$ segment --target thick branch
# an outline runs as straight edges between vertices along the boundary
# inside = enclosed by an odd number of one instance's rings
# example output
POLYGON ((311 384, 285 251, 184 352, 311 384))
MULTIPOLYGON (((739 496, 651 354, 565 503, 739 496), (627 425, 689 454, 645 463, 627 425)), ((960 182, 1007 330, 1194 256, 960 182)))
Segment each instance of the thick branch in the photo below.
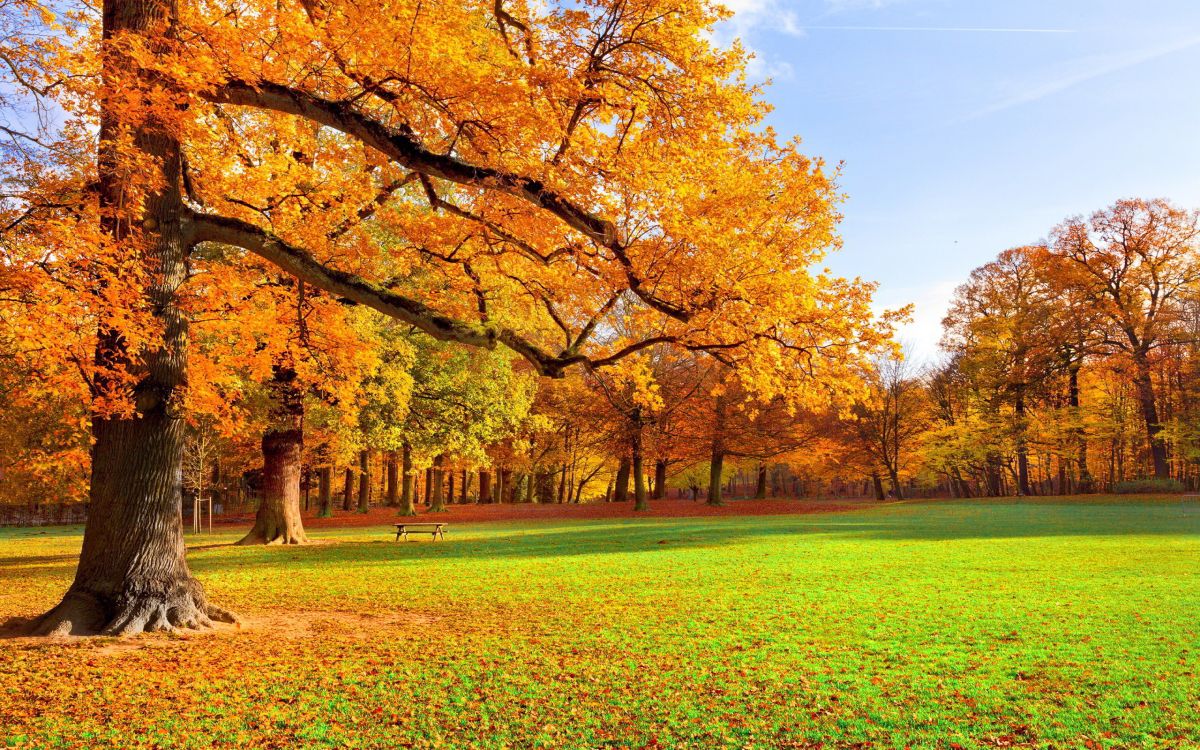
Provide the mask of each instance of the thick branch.
POLYGON ((195 242, 211 241, 244 248, 275 264, 295 277, 327 292, 369 307, 389 316, 410 324, 437 339, 488 348, 503 343, 533 364, 542 374, 554 377, 561 376, 566 367, 584 360, 580 357, 554 357, 514 332, 481 324, 472 324, 441 314, 422 303, 350 273, 327 267, 305 250, 291 245, 273 234, 246 222, 232 218, 194 213, 192 217, 195 242))
POLYGON ((631 290, 648 306, 685 323, 691 317, 688 311, 656 296, 645 288, 645 281, 638 275, 613 223, 588 211, 536 180, 490 167, 473 165, 451 155, 432 153, 411 134, 385 125, 356 110, 347 103, 327 100, 309 93, 271 82, 249 83, 233 79, 207 96, 213 102, 261 108, 301 117, 345 133, 387 156, 400 165, 417 172, 456 183, 501 191, 517 196, 549 212, 599 245, 610 251, 623 268, 631 290))

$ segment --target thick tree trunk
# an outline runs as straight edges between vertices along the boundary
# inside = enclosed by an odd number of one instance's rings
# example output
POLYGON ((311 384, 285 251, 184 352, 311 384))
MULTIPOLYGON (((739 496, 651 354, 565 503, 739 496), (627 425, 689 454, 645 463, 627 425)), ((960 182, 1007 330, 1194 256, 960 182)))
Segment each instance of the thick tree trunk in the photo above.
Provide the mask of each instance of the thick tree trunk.
POLYGON ((370 505, 370 455, 368 450, 362 450, 359 454, 359 471, 357 511, 360 513, 368 513, 370 505))
POLYGON ((1134 381, 1145 426, 1151 457, 1152 468, 1156 479, 1165 480, 1170 478, 1170 474, 1165 441, 1161 437, 1162 426, 1159 422, 1157 406, 1149 364, 1145 354, 1140 353, 1135 356, 1135 372, 1134 381))
POLYGON ((632 468, 635 498, 634 511, 649 510, 644 469, 642 438, 640 424, 635 429, 631 440, 632 468))
POLYGON ((885 492, 881 478, 877 472, 872 475, 872 482, 876 500, 879 501, 883 501, 887 498, 885 492))
POLYGON ((270 425, 261 440, 263 459, 263 497, 256 516, 255 524, 248 534, 239 541, 238 545, 273 544, 302 544, 308 541, 304 531, 300 509, 300 484, 302 468, 303 436, 303 395, 295 384, 296 372, 287 364, 277 364, 273 369, 273 377, 269 387, 271 395, 270 425))
POLYGON ((441 512, 445 511, 444 485, 444 471, 445 455, 439 455, 435 457, 430 474, 432 486, 430 512, 441 512))
POLYGON ((629 485, 631 466, 628 458, 621 458, 616 476, 616 481, 614 501, 619 502, 626 502, 628 498, 629 485))
MULTIPOLYGON (((124 115, 110 107, 109 96, 101 97, 98 168, 102 231, 141 262, 149 281, 144 301, 161 325, 161 341, 138 362, 131 362, 120 334, 101 327, 96 356, 100 367, 126 364, 136 378, 133 393, 135 413, 131 416, 93 415, 89 511, 76 575, 62 602, 35 622, 35 633, 49 635, 102 633, 118 635, 183 627, 206 627, 214 620, 234 622, 232 614, 207 603, 202 589, 186 565, 181 512, 183 424, 179 413, 182 389, 186 381, 186 320, 177 303, 177 291, 186 278, 186 245, 179 185, 181 166, 179 145, 151 112, 144 121, 132 123, 132 154, 118 155, 114 146, 125 131, 124 115), (141 194, 143 186, 129 184, 130 173, 149 180, 143 204, 127 206, 128 196, 141 194)), ((110 39, 119 32, 143 37, 155 49, 161 29, 176 17, 176 7, 170 0, 105 0, 102 12, 102 75, 105 92, 113 93, 136 65, 113 48, 110 39)), ((125 96, 110 99, 125 107, 125 96)), ((109 384, 97 376, 101 389, 109 384)))
POLYGON ((323 466, 318 471, 318 518, 327 518, 332 516, 332 499, 331 494, 332 490, 331 486, 332 482, 332 467, 328 466, 323 466))
POLYGON ((658 459, 655 463, 654 490, 652 499, 661 499, 666 498, 668 462, 664 459, 658 459))
POLYGON ((386 455, 386 505, 389 507, 397 507, 399 504, 399 470, 397 458, 395 451, 389 451, 386 455))
POLYGON ((492 502, 492 492, 491 473, 482 469, 479 473, 479 502, 489 504, 492 502))

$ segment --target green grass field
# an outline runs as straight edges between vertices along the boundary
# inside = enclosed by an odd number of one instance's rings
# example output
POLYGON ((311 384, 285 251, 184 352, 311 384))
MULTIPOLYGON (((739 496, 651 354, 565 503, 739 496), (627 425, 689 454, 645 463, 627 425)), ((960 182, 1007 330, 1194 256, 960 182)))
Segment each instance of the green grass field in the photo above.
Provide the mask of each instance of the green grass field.
MULTIPOLYGON (((334 543, 293 549, 227 547, 235 532, 199 538, 189 560, 214 600, 248 618, 245 630, 206 635, 77 640, 63 644, 0 639, 0 746, 32 747, 676 748, 1200 748, 1200 509, 1168 502, 1108 500, 1078 504, 990 502, 902 504, 832 515, 455 525, 446 543, 393 543, 382 528, 322 532, 334 543)), ((75 529, 0 529, 0 618, 33 615, 55 603, 70 580, 81 534, 75 529)))

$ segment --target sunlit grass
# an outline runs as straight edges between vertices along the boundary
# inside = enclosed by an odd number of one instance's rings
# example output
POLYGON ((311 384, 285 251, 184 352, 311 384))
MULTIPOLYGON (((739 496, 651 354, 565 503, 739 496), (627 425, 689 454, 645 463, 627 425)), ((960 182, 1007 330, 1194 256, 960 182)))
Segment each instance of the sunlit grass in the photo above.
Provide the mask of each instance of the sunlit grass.
MULTIPOLYGON (((189 560, 216 602, 242 612, 251 626, 242 632, 188 639, 147 637, 130 644, 95 640, 62 645, 0 640, 0 735, 8 745, 35 747, 678 747, 895 747, 1200 747, 1200 510, 1173 500, 1110 499, 1083 504, 974 502, 900 504, 836 515, 451 525, 446 543, 394 543, 385 528, 320 532, 337 543, 292 549, 226 547, 236 532, 197 537, 189 560)), ((80 530, 0 530, 0 617, 33 614, 53 604, 70 581, 80 530)))

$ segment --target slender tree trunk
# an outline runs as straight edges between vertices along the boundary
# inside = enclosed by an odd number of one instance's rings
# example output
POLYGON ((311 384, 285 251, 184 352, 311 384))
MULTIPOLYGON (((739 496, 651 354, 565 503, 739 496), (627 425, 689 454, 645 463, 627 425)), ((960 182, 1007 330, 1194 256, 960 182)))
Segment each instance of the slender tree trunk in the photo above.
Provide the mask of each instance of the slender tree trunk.
POLYGON ((1016 443, 1018 496, 1028 496, 1032 495, 1029 482, 1029 462, 1026 435, 1026 414, 1025 401, 1023 389, 1017 395, 1014 404, 1014 408, 1016 420, 1016 443))
POLYGON ((466 504, 470 501, 468 497, 470 483, 471 473, 466 469, 462 470, 460 497, 461 503, 466 504))
POLYGON ((353 506, 354 473, 352 468, 347 467, 344 471, 344 479, 342 511, 350 511, 353 506))
POLYGON ((878 473, 872 473, 872 479, 875 495, 877 501, 885 501, 886 496, 881 478, 878 473))
POLYGON ((368 513, 370 506, 370 483, 371 479, 370 466, 370 453, 366 449, 359 452, 359 467, 358 498, 357 511, 360 513, 368 513))
MULTIPOLYGON (((143 39, 152 51, 162 43, 162 29, 173 22, 178 12, 172 0, 104 0, 102 12, 102 96, 100 102, 98 173, 102 232, 141 264, 148 280, 143 301, 161 325, 161 339, 135 363, 120 334, 101 323, 96 356, 99 367, 127 365, 134 378, 132 416, 93 414, 89 509, 76 576, 61 602, 34 623, 34 632, 45 635, 102 633, 118 635, 183 627, 206 627, 214 620, 235 622, 233 615, 209 603, 185 562, 182 517, 183 422, 179 410, 186 379, 187 324, 176 294, 186 277, 185 207, 180 197, 181 151, 169 128, 150 111, 143 120, 117 109, 127 103, 117 90, 126 84, 121 77, 142 69, 111 44, 115 33, 143 39), (127 133, 131 138, 131 153, 117 155, 115 144, 127 133), (131 175, 147 179, 149 185, 130 184, 131 175), (146 195, 140 204, 128 205, 129 196, 146 195)), ((94 384, 102 390, 111 385, 99 374, 94 384)))
POLYGON ((322 466, 318 471, 318 518, 327 518, 332 516, 332 499, 331 495, 332 473, 332 467, 328 466, 322 466))
POLYGON ((271 400, 270 426, 262 437, 263 471, 263 496, 253 528, 237 543, 241 545, 266 544, 302 544, 307 542, 300 510, 300 488, 303 441, 303 395, 295 384, 296 373, 289 365, 281 364, 273 367, 273 378, 270 384, 271 400))
POLYGON ((725 455, 724 436, 726 421, 726 403, 723 395, 715 397, 714 418, 710 456, 710 472, 707 501, 707 505, 718 506, 723 505, 722 491, 723 471, 723 464, 725 455))
POLYGON ((628 458, 621 458, 616 476, 614 502, 626 502, 628 498, 629 484, 631 468, 630 462, 628 458))
POLYGON ((756 482, 755 499, 765 499, 767 487, 767 466, 763 463, 758 463, 756 475, 756 482))
POLYGON ((412 516, 416 515, 414 499, 414 476, 411 446, 406 442, 402 444, 401 455, 401 494, 399 515, 412 516))

